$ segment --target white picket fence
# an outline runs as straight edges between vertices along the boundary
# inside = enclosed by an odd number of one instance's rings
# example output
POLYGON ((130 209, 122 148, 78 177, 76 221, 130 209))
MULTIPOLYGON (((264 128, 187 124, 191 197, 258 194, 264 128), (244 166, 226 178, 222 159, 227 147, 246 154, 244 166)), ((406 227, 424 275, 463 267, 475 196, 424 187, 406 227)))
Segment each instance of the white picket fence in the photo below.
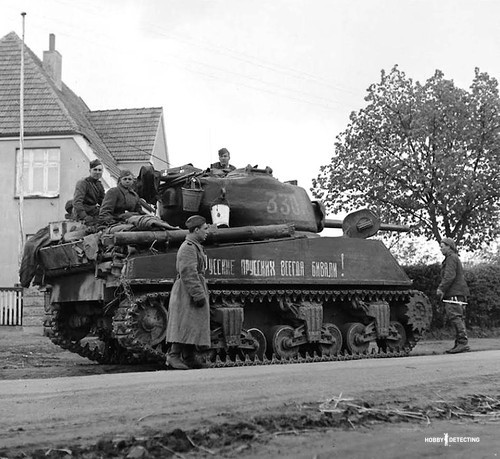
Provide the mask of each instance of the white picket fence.
POLYGON ((23 288, 19 287, 0 287, 0 326, 4 325, 15 326, 21 326, 23 317, 23 288))

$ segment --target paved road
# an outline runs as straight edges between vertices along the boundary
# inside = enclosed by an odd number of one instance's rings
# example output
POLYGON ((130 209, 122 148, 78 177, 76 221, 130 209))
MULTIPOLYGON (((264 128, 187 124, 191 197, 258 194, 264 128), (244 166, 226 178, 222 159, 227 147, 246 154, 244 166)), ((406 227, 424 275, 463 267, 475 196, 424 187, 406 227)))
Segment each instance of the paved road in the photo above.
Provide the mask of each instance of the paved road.
POLYGON ((295 365, 230 368, 187 371, 163 371, 143 373, 112 374, 66 378, 0 381, 0 446, 8 447, 41 444, 45 438, 54 441, 74 441, 79 438, 85 440, 106 433, 136 433, 145 427, 169 429, 176 427, 188 428, 202 425, 212 418, 220 420, 230 415, 242 416, 269 413, 287 403, 305 403, 326 400, 342 393, 344 397, 359 396, 364 392, 381 391, 427 384, 443 383, 443 387, 451 383, 471 381, 500 381, 500 351, 483 351, 457 355, 432 355, 393 359, 380 359, 295 365))

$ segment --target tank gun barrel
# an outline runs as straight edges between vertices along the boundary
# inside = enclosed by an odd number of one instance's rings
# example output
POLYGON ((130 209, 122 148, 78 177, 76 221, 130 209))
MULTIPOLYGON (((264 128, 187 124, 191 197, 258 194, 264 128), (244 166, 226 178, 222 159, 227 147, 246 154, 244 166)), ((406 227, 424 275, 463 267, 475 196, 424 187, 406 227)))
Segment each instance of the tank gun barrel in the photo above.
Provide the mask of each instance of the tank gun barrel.
MULTIPOLYGON (((410 232, 411 228, 405 225, 391 224, 381 223, 379 229, 379 230, 383 231, 406 232, 410 232)), ((325 219, 325 228, 332 228, 343 229, 343 221, 338 219, 325 219)))
MULTIPOLYGON (((214 226, 208 228, 206 242, 211 243, 217 243, 247 241, 254 241, 268 239, 278 239, 293 236, 295 232, 294 226, 289 224, 282 224, 278 225, 256 226, 250 226, 231 228, 218 228, 214 226)), ((103 235, 102 240, 103 244, 108 246, 115 245, 140 245, 144 246, 151 245, 155 243, 167 243, 171 246, 180 245, 184 240, 189 231, 185 230, 168 230, 166 231, 148 231, 120 232, 111 234, 103 235)))

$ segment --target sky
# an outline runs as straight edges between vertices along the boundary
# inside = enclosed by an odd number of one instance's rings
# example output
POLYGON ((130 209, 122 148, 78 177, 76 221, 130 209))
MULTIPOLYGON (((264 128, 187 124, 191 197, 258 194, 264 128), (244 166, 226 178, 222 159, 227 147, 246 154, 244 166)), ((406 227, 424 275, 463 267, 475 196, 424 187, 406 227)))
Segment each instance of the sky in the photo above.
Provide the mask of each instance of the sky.
POLYGON ((496 0, 6 0, 0 0, 0 37, 14 31, 22 37, 21 12, 25 12, 25 42, 41 59, 49 44, 49 33, 56 34, 56 49, 62 54, 62 80, 94 110, 123 108, 162 107, 164 111, 167 142, 172 167, 188 163, 204 169, 217 160, 217 151, 224 146, 231 152, 231 163, 238 167, 249 165, 273 168, 274 176, 283 181, 296 179, 308 191, 321 166, 327 164, 333 156, 335 137, 347 128, 350 113, 364 107, 367 87, 380 81, 380 70, 389 71, 396 64, 412 79, 424 82, 439 69, 458 86, 466 89, 471 85, 475 66, 496 78, 500 77, 500 3, 496 0))

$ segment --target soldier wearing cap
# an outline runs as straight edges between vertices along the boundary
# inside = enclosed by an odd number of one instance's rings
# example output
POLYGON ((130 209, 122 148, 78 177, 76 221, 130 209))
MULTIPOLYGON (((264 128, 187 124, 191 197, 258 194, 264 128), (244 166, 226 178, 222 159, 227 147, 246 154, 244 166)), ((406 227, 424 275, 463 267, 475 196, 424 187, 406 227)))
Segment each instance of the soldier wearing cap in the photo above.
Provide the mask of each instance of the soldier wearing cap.
POLYGON ((73 217, 77 220, 82 220, 87 223, 91 223, 99 216, 99 208, 104 198, 105 193, 104 188, 100 180, 103 173, 103 166, 100 160, 97 159, 90 162, 90 175, 87 177, 78 181, 75 187, 72 205, 73 207, 73 217))
POLYGON ((230 172, 236 169, 233 165, 229 164, 230 156, 229 151, 225 148, 221 148, 218 152, 219 157, 219 161, 210 165, 210 171, 216 175, 225 175, 230 172))
POLYGON ((462 264, 459 258, 455 242, 450 238, 442 238, 440 245, 440 249, 445 258, 442 263, 441 272, 441 280, 436 293, 439 300, 443 300, 445 307, 445 316, 454 328, 456 336, 454 347, 446 351, 446 353, 454 354, 469 351, 468 341, 464 319, 464 309, 469 293, 469 289, 465 280, 462 264))
POLYGON ((210 347, 210 314, 208 288, 204 275, 206 268, 206 256, 202 244, 207 235, 208 226, 204 217, 196 215, 187 219, 185 224, 189 231, 177 254, 176 267, 178 273, 177 278, 172 288, 169 305, 166 341, 172 344, 165 363, 171 368, 182 370, 193 368, 200 368, 201 364, 195 358, 195 346, 210 347))
POLYGON ((109 224, 124 221, 129 217, 133 215, 139 215, 144 214, 141 204, 140 198, 134 189, 134 185, 135 179, 133 174, 128 168, 120 171, 117 186, 109 189, 106 193, 103 200, 102 205, 99 211, 99 218, 100 222, 109 224))

